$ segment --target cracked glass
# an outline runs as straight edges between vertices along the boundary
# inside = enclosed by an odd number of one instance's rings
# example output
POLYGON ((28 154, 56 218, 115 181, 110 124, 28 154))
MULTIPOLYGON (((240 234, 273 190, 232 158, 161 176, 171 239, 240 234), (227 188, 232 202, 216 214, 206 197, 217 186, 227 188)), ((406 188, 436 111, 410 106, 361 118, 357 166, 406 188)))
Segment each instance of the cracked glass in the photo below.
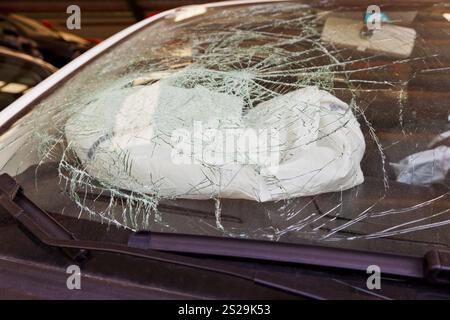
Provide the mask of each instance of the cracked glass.
POLYGON ((441 4, 426 7, 382 8, 383 18, 379 30, 367 29, 365 9, 322 8, 288 2, 208 8, 197 6, 181 9, 144 27, 87 64, 49 93, 0 137, 0 168, 21 183, 29 197, 48 212, 93 220, 120 228, 297 243, 305 243, 420 256, 432 247, 447 248, 450 242, 449 170, 450 166, 450 98, 449 91, 450 54, 448 43, 450 35, 449 5, 441 4))

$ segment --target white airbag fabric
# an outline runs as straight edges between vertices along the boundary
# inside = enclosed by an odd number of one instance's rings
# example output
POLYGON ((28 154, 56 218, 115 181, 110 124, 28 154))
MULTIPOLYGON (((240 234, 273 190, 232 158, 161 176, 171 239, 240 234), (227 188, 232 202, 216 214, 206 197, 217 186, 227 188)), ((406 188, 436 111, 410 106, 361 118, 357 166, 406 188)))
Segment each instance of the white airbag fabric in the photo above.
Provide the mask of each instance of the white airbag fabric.
POLYGON ((329 93, 312 86, 297 90, 261 103, 244 114, 242 99, 236 96, 215 92, 200 86, 188 89, 175 87, 161 82, 148 86, 141 86, 123 89, 120 93, 104 94, 69 118, 65 127, 65 134, 70 147, 85 166, 87 172, 99 181, 124 189, 142 193, 157 194, 162 197, 205 199, 215 197, 249 199, 262 202, 343 190, 350 188, 363 182, 364 178, 360 168, 360 162, 364 154, 365 142, 358 123, 349 106, 329 93), (272 152, 279 152, 279 163, 275 168, 263 165, 237 163, 233 162, 216 165, 201 163, 178 163, 173 160, 173 142, 171 136, 175 130, 182 129, 192 131, 194 121, 204 123, 220 131, 230 127, 278 129, 280 143, 272 152))

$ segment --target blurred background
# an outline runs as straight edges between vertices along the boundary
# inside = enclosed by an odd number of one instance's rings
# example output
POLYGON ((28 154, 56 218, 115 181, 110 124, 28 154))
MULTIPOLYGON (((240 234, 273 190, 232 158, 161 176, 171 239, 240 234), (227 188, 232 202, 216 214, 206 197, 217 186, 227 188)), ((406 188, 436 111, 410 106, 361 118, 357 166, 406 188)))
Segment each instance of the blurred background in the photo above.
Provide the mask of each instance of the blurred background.
POLYGON ((60 30, 65 30, 67 17, 66 8, 71 5, 76 4, 81 8, 82 14, 82 29, 70 31, 79 36, 90 39, 104 39, 132 24, 144 18, 165 10, 176 7, 185 5, 202 3, 217 2, 213 0, 102 0, 73 0, 69 1, 61 0, 2 0, 0 3, 0 14, 6 15, 12 13, 20 14, 36 20, 60 30))
POLYGON ((60 0, 1 0, 0 5, 0 111, 24 94, 44 79, 81 54, 115 33, 143 19, 172 8, 186 5, 213 2, 215 0, 174 0, 170 1, 154 0, 60 0), (81 12, 81 28, 70 30, 66 27, 66 21, 71 14, 67 12, 67 8, 72 5, 78 5, 81 12))

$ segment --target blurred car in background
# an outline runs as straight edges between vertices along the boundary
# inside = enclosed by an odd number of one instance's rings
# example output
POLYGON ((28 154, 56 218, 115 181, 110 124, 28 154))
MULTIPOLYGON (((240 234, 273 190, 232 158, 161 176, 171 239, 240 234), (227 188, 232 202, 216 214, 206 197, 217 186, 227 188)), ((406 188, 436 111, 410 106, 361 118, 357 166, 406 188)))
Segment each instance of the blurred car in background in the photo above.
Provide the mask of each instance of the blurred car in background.
POLYGON ((39 50, 36 42, 30 39, 23 37, 19 33, 9 22, 5 20, 0 15, 0 45, 31 55, 38 58, 44 58, 39 50))
MULTIPOLYGON (((20 39, 27 39, 29 43, 28 46, 34 49, 24 50, 18 45, 13 46, 8 44, 8 46, 25 52, 37 56, 35 48, 40 52, 44 60, 58 67, 61 67, 75 58, 95 45, 95 44, 82 38, 66 32, 62 32, 54 30, 37 21, 18 14, 0 15, 0 31, 2 31, 2 37, 8 36, 16 39, 16 42, 24 41, 20 39), (34 48, 33 41, 36 44, 34 48)), ((10 40, 9 42, 14 42, 10 40)))
POLYGON ((0 46, 0 111, 29 90, 30 89, 53 73, 58 70, 53 66, 38 58, 0 46))

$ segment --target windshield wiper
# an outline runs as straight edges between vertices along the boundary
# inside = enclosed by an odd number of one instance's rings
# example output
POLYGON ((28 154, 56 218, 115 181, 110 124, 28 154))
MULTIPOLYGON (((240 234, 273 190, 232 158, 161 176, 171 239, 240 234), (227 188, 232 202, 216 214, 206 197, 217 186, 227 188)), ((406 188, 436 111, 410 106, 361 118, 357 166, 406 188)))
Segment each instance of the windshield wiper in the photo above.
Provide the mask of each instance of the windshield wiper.
MULTIPOLYGON (((315 245, 295 244, 236 238, 181 234, 177 233, 163 233, 144 231, 140 231, 131 235, 128 242, 129 246, 147 249, 179 253, 190 253, 198 255, 206 255, 232 257, 232 258, 265 260, 273 262, 283 262, 346 269, 366 272, 368 266, 375 264, 386 274, 397 276, 416 278, 423 278, 425 272, 427 279, 436 282, 443 282, 441 278, 445 269, 445 259, 449 252, 433 250, 429 252, 425 258, 426 264, 424 269, 424 258, 416 257, 411 257, 336 248, 323 247, 315 245)), ((201 214, 205 215, 209 214, 214 218, 214 213, 196 210, 168 204, 158 204, 163 210, 178 213, 201 214)), ((102 199, 109 202, 109 197, 99 194, 84 192, 82 196, 97 200, 102 199)), ((230 219, 238 217, 225 215, 221 217, 230 219)))
MULTIPOLYGON (((247 245, 252 247, 241 247, 241 253, 245 250, 248 254, 238 256, 242 258, 250 258, 277 261, 287 261, 281 255, 292 255, 288 262, 321 265, 311 260, 321 261, 323 254, 330 254, 327 258, 328 264, 321 266, 330 266, 347 269, 358 269, 354 260, 347 268, 343 262, 345 258, 338 256, 344 251, 328 248, 321 248, 327 251, 311 251, 316 247, 308 246, 289 245, 279 252, 270 246, 264 247, 265 242, 223 238, 181 235, 175 236, 170 234, 154 233, 137 233, 131 236, 128 244, 82 240, 78 239, 50 215, 35 204, 23 193, 19 184, 10 175, 4 174, 0 176, 0 210, 10 214, 24 231, 46 245, 59 248, 71 259, 78 262, 85 261, 89 255, 89 251, 101 251, 129 255, 231 276, 254 282, 254 283, 293 294, 314 299, 323 299, 332 298, 334 292, 338 292, 341 299, 368 298, 374 298, 373 294, 365 296, 360 293, 350 293, 345 285, 334 283, 338 287, 331 291, 329 279, 324 279, 322 284, 316 276, 309 279, 307 275, 303 276, 301 283, 295 283, 265 271, 250 271, 244 268, 186 256, 156 250, 175 251, 185 253, 200 253, 209 255, 238 257, 232 248, 238 245, 247 245), (299 251, 295 251, 296 246, 305 255, 298 257, 299 251), (336 265, 331 264, 332 259, 337 259, 336 265)), ((409 259, 403 260, 401 266, 405 268, 404 276, 427 279, 444 283, 443 279, 448 275, 448 266, 440 260, 430 260, 425 272, 418 274, 423 268, 421 259, 409 259)), ((397 275, 399 257, 391 256, 393 260, 389 262, 386 255, 377 260, 369 260, 369 254, 363 260, 365 264, 371 262, 382 263, 397 275)), ((379 255, 372 255, 372 259, 376 259, 379 255)))

